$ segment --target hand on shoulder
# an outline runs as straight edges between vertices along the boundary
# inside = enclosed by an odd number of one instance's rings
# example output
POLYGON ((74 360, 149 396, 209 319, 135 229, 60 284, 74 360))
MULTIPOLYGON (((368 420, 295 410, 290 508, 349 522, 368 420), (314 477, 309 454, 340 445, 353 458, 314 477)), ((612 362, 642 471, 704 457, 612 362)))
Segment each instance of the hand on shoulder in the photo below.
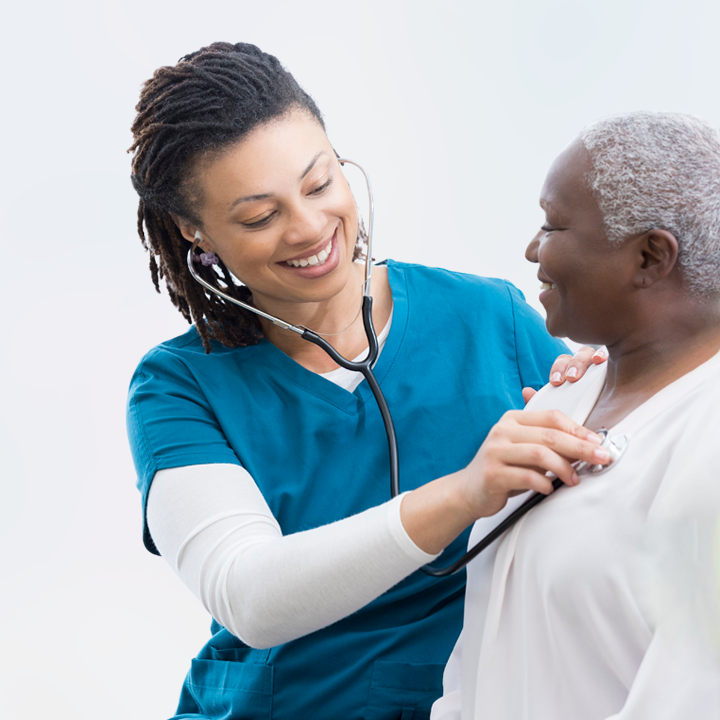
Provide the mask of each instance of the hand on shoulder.
MULTIPOLYGON (((603 346, 597 349, 587 346, 582 346, 574 355, 564 354, 558 356, 551 368, 549 382, 554 386, 560 386, 566 381, 574 383, 584 376, 589 367, 593 365, 599 365, 607 361, 607 351, 603 346)), ((529 386, 522 389, 522 394, 525 404, 538 392, 529 386)))

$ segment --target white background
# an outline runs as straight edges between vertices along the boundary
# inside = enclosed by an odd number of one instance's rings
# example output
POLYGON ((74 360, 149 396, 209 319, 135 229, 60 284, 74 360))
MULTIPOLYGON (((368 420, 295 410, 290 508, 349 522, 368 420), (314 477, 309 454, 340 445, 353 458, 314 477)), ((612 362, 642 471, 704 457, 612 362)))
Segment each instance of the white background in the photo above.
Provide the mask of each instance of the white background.
POLYGON ((536 199, 550 161, 586 122, 607 114, 635 109, 687 110, 720 124, 720 95, 718 91, 720 4, 715 0, 559 0, 506 2, 395 0, 284 2, 279 0, 41 1, 4 10, 2 93, 2 294, 2 498, 0 502, 0 545, 2 577, 0 706, 3 718, 160 719, 171 716, 190 659, 207 639, 209 620, 202 608, 159 559, 142 549, 139 497, 124 429, 124 397, 134 367, 147 349, 187 328, 166 297, 155 295, 135 228, 136 201, 129 180, 130 128, 141 82, 158 67, 215 40, 252 42, 277 55, 318 102, 337 151, 363 163, 373 179, 376 199, 375 254, 514 280, 537 307, 535 270, 523 260, 523 249, 542 220, 536 199))

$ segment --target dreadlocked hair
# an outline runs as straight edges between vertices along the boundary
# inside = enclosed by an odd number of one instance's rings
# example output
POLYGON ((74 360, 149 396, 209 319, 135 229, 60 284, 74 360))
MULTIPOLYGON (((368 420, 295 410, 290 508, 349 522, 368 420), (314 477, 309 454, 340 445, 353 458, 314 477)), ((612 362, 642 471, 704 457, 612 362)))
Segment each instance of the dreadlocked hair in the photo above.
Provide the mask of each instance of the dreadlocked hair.
MULTIPOLYGON (((185 56, 174 66, 160 67, 143 86, 132 129, 134 141, 128 152, 133 153, 131 181, 140 198, 137 226, 142 245, 150 253, 150 271, 155 288, 160 293, 160 279, 164 280, 171 301, 189 323, 194 323, 207 353, 211 352, 211 338, 230 348, 257 344, 263 335, 255 315, 207 291, 191 277, 186 262, 189 245, 172 217, 178 217, 202 227, 199 215, 201 195, 193 174, 200 155, 220 151, 236 142, 258 126, 285 115, 294 108, 306 110, 324 127, 321 113, 312 99, 274 57, 249 44, 218 42, 185 56)), ((206 267, 198 263, 197 271, 206 281, 217 284, 226 294, 248 303, 251 299, 251 291, 236 281, 221 260, 219 264, 206 267)))

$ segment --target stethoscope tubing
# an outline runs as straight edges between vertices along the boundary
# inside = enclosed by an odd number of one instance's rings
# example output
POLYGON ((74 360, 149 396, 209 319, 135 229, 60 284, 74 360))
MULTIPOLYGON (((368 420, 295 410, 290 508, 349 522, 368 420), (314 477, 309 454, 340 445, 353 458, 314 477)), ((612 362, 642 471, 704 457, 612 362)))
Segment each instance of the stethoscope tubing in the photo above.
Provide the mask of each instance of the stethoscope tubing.
POLYGON ((313 343, 320 347, 339 365, 345 369, 361 373, 369 385, 382 417, 387 437, 390 462, 391 488, 391 496, 396 497, 399 493, 399 466, 398 443, 395 429, 390 411, 379 384, 373 372, 373 368, 379 354, 379 345, 372 318, 372 297, 367 295, 363 297, 362 308, 363 322, 368 343, 368 352, 364 359, 359 361, 351 361, 342 356, 331 344, 311 330, 306 330, 302 335, 303 339, 313 343))
MULTIPOLYGON (((549 496, 537 492, 508 516, 461 557, 455 562, 443 568, 435 568, 430 565, 426 565, 421 568, 425 573, 434 577, 445 577, 457 573, 479 554, 487 548, 499 538, 528 512, 549 496)), ((557 478, 552 482, 553 490, 558 489, 563 483, 562 479, 557 478)))

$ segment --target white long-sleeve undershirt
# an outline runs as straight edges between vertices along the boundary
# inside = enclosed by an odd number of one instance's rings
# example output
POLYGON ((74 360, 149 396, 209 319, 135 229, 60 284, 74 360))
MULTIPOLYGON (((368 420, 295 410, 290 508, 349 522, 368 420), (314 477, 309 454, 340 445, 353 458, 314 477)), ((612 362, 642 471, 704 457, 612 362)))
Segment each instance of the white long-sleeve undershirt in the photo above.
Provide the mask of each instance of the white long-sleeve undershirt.
POLYGON ((210 464, 162 470, 156 473, 149 495, 147 509, 148 526, 157 548, 184 582, 219 623, 250 646, 260 648, 276 646, 319 629, 350 615, 434 558, 416 546, 403 527, 400 515, 401 496, 351 517, 318 528, 285 536, 253 479, 243 467, 226 464, 210 464))

